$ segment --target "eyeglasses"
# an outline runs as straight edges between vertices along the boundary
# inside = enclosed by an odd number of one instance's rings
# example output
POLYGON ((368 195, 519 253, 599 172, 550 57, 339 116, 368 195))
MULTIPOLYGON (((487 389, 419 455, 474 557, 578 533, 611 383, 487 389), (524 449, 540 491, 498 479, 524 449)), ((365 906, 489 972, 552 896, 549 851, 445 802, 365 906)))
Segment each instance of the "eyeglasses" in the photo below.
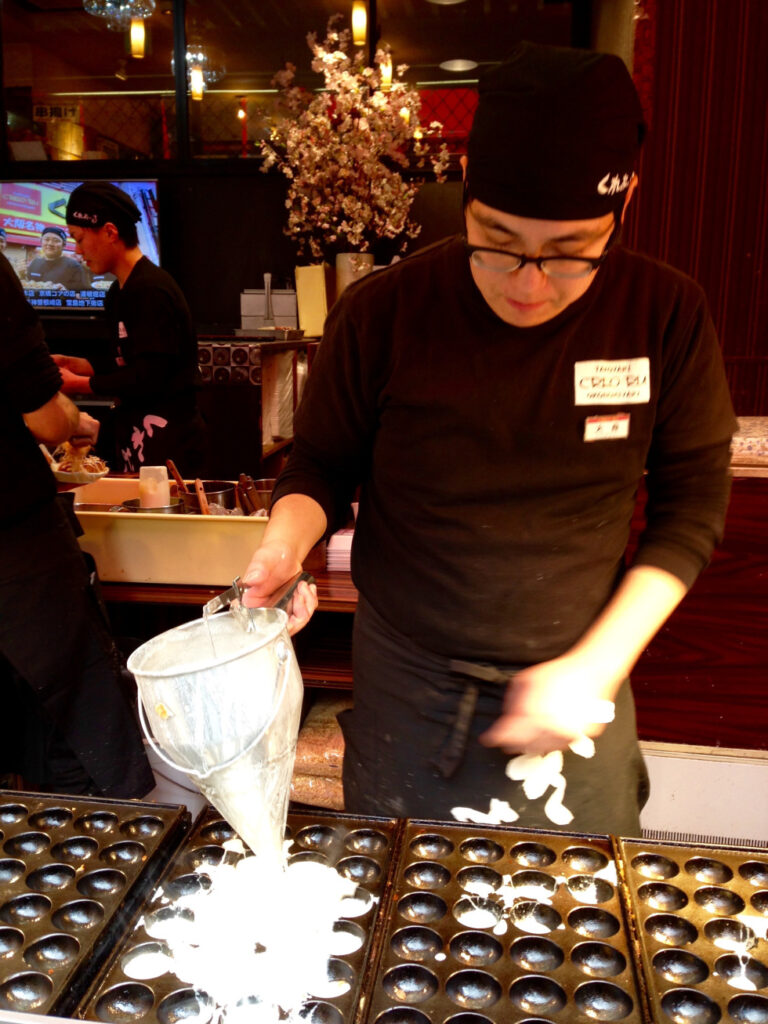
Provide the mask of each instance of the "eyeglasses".
POLYGON ((544 275, 561 278, 578 278, 587 276, 595 271, 605 260, 618 232, 615 225, 600 257, 553 256, 533 257, 508 251, 472 245, 465 241, 465 247, 471 263, 479 269, 497 273, 512 273, 528 264, 534 264, 544 275))

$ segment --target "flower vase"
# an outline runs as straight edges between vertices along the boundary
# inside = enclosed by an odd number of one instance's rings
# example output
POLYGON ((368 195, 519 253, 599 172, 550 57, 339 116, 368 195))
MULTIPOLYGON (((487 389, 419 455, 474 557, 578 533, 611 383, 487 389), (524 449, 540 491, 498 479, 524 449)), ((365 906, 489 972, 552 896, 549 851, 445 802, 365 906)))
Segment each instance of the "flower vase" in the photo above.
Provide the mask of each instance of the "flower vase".
POLYGON ((335 264, 336 288, 336 299, 351 284, 370 273, 373 269, 374 263, 373 253, 337 253, 335 264))

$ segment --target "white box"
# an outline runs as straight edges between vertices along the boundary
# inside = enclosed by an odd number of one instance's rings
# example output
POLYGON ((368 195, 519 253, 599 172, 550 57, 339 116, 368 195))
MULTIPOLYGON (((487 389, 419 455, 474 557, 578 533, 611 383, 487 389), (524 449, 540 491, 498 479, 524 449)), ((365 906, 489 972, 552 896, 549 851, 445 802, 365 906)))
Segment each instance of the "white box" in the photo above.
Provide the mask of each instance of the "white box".
MULTIPOLYGON (((235 577, 243 574, 262 538, 268 517, 218 516, 92 511, 78 511, 77 516, 85 533, 79 538, 80 546, 95 558, 100 580, 112 582, 152 583, 221 586, 229 586, 235 577)), ((138 479, 108 477, 75 489, 75 503, 119 504, 126 499, 138 497, 138 479)))

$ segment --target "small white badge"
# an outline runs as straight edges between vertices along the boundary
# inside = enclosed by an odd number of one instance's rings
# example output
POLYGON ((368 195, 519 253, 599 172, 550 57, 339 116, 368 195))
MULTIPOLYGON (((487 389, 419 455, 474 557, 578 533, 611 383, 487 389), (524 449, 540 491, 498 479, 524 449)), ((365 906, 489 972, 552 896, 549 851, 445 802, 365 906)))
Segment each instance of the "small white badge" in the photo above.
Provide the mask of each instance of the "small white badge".
POLYGON ((586 418, 584 430, 584 442, 621 439, 629 437, 630 413, 619 413, 619 414, 591 416, 586 418))
POLYGON ((639 357, 625 360, 589 360, 576 362, 574 366, 574 400, 576 406, 594 405, 640 404, 650 402, 650 362, 648 357, 639 357))

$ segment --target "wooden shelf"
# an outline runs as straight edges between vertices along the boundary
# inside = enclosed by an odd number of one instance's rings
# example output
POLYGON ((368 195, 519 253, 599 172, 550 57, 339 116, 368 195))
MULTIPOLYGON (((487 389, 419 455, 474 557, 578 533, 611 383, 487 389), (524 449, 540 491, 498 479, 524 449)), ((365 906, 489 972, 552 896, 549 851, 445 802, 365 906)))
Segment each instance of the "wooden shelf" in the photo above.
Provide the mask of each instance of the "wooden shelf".
MULTIPOLYGON (((112 603, 181 605, 200 607, 226 588, 190 585, 101 582, 102 595, 105 601, 112 603)), ((325 611, 353 613, 357 603, 357 592, 349 573, 323 570, 312 570, 318 587, 319 609, 325 611)))

